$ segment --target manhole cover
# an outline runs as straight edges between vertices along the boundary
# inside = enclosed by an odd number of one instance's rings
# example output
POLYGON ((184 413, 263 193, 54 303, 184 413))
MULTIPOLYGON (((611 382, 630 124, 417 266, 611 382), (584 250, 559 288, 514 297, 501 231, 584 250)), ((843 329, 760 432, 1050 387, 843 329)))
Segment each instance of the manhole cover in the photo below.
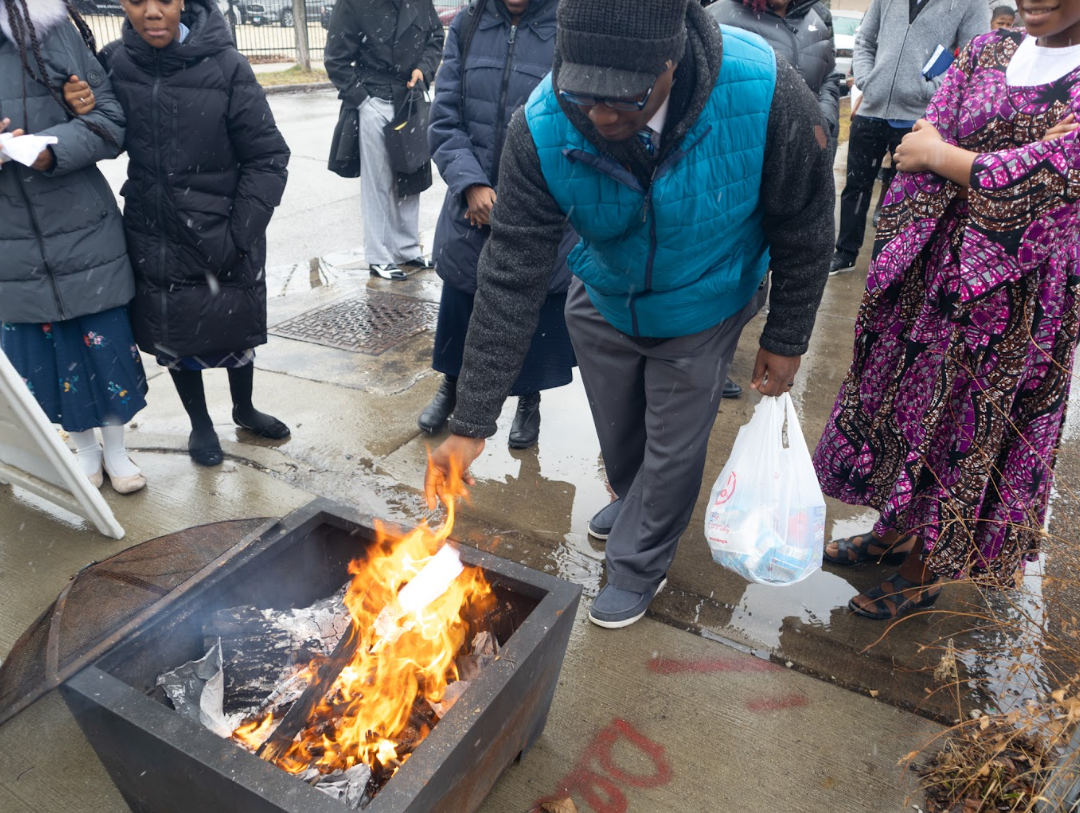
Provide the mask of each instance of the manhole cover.
POLYGON ((307 312, 274 326, 269 332, 274 335, 377 356, 413 336, 434 327, 439 309, 437 304, 392 294, 372 292, 362 297, 353 298, 307 312))

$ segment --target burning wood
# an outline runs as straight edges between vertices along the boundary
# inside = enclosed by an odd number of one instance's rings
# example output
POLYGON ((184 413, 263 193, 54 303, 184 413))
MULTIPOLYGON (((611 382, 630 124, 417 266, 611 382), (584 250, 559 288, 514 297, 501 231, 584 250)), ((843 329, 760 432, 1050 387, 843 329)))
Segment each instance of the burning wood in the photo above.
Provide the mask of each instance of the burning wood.
POLYGON ((242 713, 247 717, 285 706, 300 695, 307 684, 300 679, 312 671, 307 667, 313 659, 329 656, 350 625, 343 603, 345 592, 344 586, 338 593, 309 607, 287 611, 263 610, 248 606, 225 609, 214 614, 203 627, 204 643, 208 649, 220 639, 225 679, 225 713, 242 713), (286 681, 290 684, 288 690, 281 684, 286 681))

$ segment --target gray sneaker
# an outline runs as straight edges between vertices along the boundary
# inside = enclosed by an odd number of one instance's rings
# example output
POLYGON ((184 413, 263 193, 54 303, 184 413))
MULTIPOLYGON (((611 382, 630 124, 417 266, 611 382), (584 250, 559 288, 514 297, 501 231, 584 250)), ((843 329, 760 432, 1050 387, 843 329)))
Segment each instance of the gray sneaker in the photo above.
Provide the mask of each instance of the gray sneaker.
POLYGON ((620 589, 609 583, 604 586, 594 601, 589 613, 589 620, 595 625, 608 629, 617 629, 631 625, 643 617, 655 596, 663 589, 667 582, 665 577, 655 589, 642 593, 620 589))
POLYGON ((588 533, 592 536, 600 540, 607 540, 620 511, 622 502, 621 498, 610 503, 594 515, 590 521, 588 527, 588 533))

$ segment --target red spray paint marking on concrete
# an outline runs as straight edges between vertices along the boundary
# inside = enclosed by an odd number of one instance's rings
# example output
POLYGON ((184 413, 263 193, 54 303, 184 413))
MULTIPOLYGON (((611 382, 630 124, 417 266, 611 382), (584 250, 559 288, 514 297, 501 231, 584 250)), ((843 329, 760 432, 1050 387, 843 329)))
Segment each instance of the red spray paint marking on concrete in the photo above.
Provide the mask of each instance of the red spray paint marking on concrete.
POLYGON ((654 657, 647 662, 647 668, 651 671, 658 674, 667 675, 690 673, 699 674, 717 672, 755 672, 774 671, 782 668, 775 664, 758 658, 747 657, 736 659, 675 660, 658 657, 654 657))
POLYGON ((629 803, 623 790, 652 788, 668 784, 671 780, 673 771, 665 756, 663 746, 645 737, 626 720, 616 719, 596 734, 571 772, 558 783, 559 793, 538 802, 536 806, 564 795, 575 795, 597 813, 629 813, 629 803), (644 774, 632 772, 617 763, 613 750, 620 742, 631 745, 647 757, 652 764, 652 770, 644 774))
MULTIPOLYGON (((655 657, 647 661, 647 668, 652 672, 663 675, 692 674, 700 674, 718 672, 760 672, 781 670, 780 666, 770 662, 755 658, 684 660, 674 660, 655 657)), ((769 713, 806 706, 810 702, 805 695, 794 693, 771 698, 760 698, 746 701, 745 708, 753 713, 769 713)))

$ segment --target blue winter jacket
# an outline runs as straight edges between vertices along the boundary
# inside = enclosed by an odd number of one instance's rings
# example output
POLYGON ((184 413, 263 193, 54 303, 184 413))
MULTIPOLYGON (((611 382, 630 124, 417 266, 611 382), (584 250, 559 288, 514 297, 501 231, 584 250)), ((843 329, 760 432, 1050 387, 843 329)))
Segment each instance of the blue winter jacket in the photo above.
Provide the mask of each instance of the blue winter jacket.
POLYGON ((703 112, 675 149, 661 159, 648 189, 627 169, 604 155, 573 125, 561 109, 550 78, 537 87, 524 110, 548 189, 583 239, 570 256, 572 272, 583 280, 592 302, 608 322, 626 335, 655 338, 685 336, 705 330, 740 311, 750 300, 768 269, 769 256, 760 197, 767 128, 776 79, 776 62, 773 50, 756 34, 722 26, 724 60, 703 112))
MULTIPOLYGON (((515 28, 501 0, 477 0, 451 22, 442 65, 438 73, 430 117, 429 142, 434 161, 448 188, 435 233, 433 252, 437 273, 445 282, 467 293, 475 293, 477 264, 481 250, 491 232, 489 226, 478 230, 464 217, 468 207, 464 192, 472 185, 497 186, 498 163, 507 126, 514 111, 526 101, 533 90, 551 70, 555 45, 557 0, 533 0, 515 28), (482 15, 467 52, 464 71, 461 62, 461 47, 474 12, 482 15)), ((548 293, 565 292, 571 279, 565 258, 578 239, 568 228, 548 293)))

